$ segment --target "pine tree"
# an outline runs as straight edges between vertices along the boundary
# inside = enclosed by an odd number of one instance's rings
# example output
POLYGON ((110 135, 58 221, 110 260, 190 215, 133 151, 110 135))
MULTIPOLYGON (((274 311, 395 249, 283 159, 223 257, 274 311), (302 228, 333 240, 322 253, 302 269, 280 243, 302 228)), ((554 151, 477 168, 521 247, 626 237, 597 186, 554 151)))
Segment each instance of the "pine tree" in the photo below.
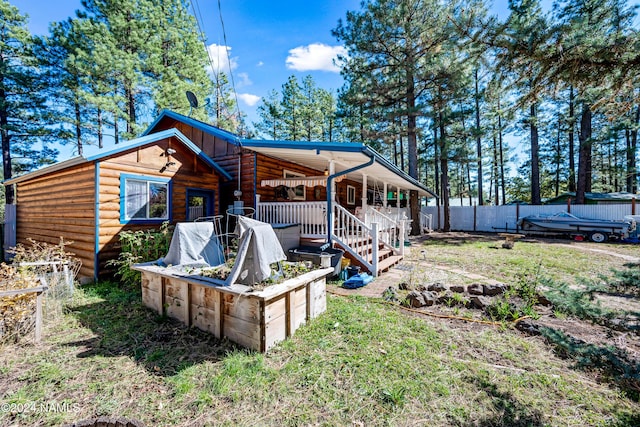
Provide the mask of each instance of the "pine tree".
MULTIPOLYGON (((22 172, 54 161, 58 151, 49 148, 47 144, 51 136, 50 130, 47 126, 48 112, 42 93, 41 82, 37 67, 37 61, 33 53, 33 39, 27 28, 27 19, 19 13, 18 9, 4 0, 0 0, 0 127, 3 161, 3 179, 10 179, 14 172, 22 172), (43 149, 39 150, 34 147, 36 142, 42 143, 43 149)), ((14 204, 14 191, 10 185, 6 190, 6 204, 14 204)))

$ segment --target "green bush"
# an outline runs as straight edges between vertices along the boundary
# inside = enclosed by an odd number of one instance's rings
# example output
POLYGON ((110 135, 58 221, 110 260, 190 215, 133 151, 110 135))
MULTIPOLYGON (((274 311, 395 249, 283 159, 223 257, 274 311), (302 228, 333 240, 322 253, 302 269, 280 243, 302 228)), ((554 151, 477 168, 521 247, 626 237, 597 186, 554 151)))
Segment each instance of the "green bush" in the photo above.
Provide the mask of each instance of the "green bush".
POLYGON ((121 279, 121 284, 134 286, 138 284, 140 280, 140 272, 130 269, 131 265, 156 260, 166 255, 170 244, 173 228, 168 222, 164 222, 159 229, 153 229, 129 231, 121 231, 118 236, 121 248, 121 252, 118 259, 109 261, 106 265, 115 267, 117 276, 121 279))

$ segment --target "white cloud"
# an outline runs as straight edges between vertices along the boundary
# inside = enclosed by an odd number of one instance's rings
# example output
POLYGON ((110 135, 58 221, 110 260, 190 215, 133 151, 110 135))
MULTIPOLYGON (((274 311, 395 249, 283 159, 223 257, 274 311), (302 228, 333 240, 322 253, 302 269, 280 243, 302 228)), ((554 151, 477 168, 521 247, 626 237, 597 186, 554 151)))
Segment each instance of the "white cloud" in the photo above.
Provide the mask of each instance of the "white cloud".
POLYGON ((207 71, 209 75, 213 75, 219 72, 223 72, 228 76, 230 72, 237 68, 238 64, 237 61, 237 57, 231 57, 231 47, 214 44, 212 44, 206 47, 211 61, 211 65, 207 65, 207 71))
POLYGON ((346 56, 347 52, 344 46, 330 46, 320 43, 314 43, 307 46, 300 46, 290 50, 289 55, 286 60, 286 64, 287 68, 299 71, 309 71, 316 70, 334 72, 339 72, 340 68, 334 64, 334 60, 337 60, 337 55, 342 55, 346 56))
POLYGON ((246 104, 251 107, 255 106, 261 99, 259 96, 251 94, 245 93, 239 94, 241 93, 237 94, 238 98, 244 102, 246 104))
POLYGON ((257 67, 261 67, 265 64, 264 63, 263 61, 259 61, 256 65, 257 67))
POLYGON ((252 82, 249 77, 248 73, 239 73, 235 76, 237 76, 237 87, 244 87, 252 85, 252 82))

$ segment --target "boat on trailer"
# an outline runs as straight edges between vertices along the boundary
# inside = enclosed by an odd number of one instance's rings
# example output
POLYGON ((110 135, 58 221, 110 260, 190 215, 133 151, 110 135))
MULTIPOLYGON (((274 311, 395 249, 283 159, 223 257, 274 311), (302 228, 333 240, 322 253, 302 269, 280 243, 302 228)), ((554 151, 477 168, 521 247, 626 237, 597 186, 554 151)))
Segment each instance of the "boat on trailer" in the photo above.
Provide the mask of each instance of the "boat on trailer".
POLYGON ((533 215, 521 218, 517 223, 522 233, 529 235, 567 235, 574 239, 579 241, 588 239, 594 242, 599 243, 612 239, 623 240, 629 236, 629 232, 636 230, 636 221, 632 216, 628 216, 623 220, 612 220, 581 218, 567 212, 562 212, 550 215, 533 215))

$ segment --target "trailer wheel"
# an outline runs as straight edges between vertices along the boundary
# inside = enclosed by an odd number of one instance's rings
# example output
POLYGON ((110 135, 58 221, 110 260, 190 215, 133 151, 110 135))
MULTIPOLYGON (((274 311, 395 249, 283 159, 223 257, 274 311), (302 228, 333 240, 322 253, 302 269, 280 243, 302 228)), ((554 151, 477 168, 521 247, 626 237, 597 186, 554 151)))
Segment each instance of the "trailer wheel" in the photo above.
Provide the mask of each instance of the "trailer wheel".
POLYGON ((605 233, 601 231, 595 231, 591 233, 590 232, 589 239, 593 242, 598 243, 602 243, 607 241, 609 236, 605 233))

